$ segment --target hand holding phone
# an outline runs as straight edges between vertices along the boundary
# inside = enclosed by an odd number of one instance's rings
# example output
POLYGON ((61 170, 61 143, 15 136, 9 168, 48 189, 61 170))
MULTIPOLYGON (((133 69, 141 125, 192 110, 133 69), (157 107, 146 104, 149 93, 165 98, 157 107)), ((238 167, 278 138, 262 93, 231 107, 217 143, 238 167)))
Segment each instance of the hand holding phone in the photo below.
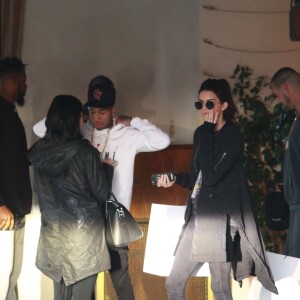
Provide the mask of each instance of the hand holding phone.
POLYGON ((161 173, 153 174, 151 177, 151 182, 153 186, 157 185, 158 181, 161 177, 162 175, 166 175, 168 179, 170 182, 174 182, 176 178, 174 174, 171 172, 164 172, 166 173, 161 173))

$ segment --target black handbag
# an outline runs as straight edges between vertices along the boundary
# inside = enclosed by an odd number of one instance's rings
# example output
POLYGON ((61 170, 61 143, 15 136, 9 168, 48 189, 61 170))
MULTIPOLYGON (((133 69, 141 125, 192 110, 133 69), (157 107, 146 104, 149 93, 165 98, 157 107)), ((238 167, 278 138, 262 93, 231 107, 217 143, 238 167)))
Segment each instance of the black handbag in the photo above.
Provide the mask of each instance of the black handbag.
POLYGON ((290 214, 289 207, 286 202, 284 196, 283 187, 280 185, 276 185, 268 194, 266 198, 264 203, 264 207, 266 223, 267 227, 272 230, 277 231, 287 230, 289 228, 289 224, 290 214))
POLYGON ((123 247, 128 246, 128 244, 139 239, 143 237, 143 231, 130 213, 125 206, 118 202, 114 194, 111 192, 106 202, 105 215, 105 226, 106 242, 109 247, 123 247))

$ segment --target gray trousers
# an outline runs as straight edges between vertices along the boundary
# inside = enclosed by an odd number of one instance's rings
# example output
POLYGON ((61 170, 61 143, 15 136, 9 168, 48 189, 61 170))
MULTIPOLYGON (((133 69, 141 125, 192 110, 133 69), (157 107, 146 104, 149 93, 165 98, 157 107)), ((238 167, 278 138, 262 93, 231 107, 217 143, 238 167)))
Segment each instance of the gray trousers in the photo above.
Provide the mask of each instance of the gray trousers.
POLYGON ((67 286, 64 284, 63 279, 60 283, 54 282, 53 281, 54 287, 54 300, 78 300, 91 299, 92 293, 93 293, 97 278, 98 273, 75 283, 71 285, 67 286))
POLYGON ((1 282, 0 299, 11 300, 15 300, 19 299, 18 294, 17 283, 19 276, 21 272, 23 257, 24 239, 25 225, 20 228, 12 231, 0 232, 0 243, 1 247, 7 247, 7 251, 5 256, 1 255, 0 259, 4 261, 0 263, 1 267, 0 270, 1 274, 1 278, 3 276, 6 278, 0 279, 6 282, 1 282), (3 244, 2 236, 10 236, 10 244, 3 244), (1 285, 4 283, 4 286, 1 285))
MULTIPOLYGON (((205 262, 191 262, 190 259, 194 230, 195 218, 192 216, 186 227, 184 234, 176 253, 175 258, 171 272, 166 281, 166 287, 169 300, 182 300, 186 299, 185 294, 185 290, 187 282, 194 272, 199 270, 205 262)), ((211 287, 214 294, 215 300, 232 300, 230 275, 231 269, 231 262, 224 262, 222 263, 209 263, 209 265, 211 276, 211 287)), ((232 237, 233 239, 237 229, 232 228, 232 237)))

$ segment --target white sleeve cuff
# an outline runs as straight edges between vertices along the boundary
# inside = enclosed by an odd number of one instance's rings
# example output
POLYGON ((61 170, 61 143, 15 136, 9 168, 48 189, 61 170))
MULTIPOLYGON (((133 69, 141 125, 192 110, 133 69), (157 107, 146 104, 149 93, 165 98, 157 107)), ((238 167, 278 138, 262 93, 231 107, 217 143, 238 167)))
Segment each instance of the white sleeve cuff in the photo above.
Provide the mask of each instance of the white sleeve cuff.
POLYGON ((33 126, 33 130, 36 135, 41 138, 43 138, 45 136, 46 132, 47 128, 46 130, 46 126, 45 124, 46 118, 44 118, 33 126))

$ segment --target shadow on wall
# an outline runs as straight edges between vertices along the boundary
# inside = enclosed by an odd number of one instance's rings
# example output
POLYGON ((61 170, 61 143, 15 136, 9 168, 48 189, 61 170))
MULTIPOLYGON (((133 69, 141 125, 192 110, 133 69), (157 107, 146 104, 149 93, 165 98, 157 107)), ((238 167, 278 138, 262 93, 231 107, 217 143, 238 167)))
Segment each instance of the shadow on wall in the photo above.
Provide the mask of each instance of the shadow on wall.
POLYGON ((153 85, 153 68, 146 64, 142 62, 135 61, 128 64, 120 70, 116 77, 115 85, 117 90, 117 110, 118 114, 126 114, 132 116, 140 116, 143 118, 150 118, 155 115, 155 111, 150 109, 148 110, 143 107, 142 102, 150 92, 153 85))
MULTIPOLYGON (((117 114, 123 114, 131 116, 138 116, 142 118, 145 118, 156 124, 171 137, 172 143, 177 144, 188 144, 192 143, 192 139, 195 128, 186 128, 174 120, 174 109, 176 112, 176 108, 173 107, 174 103, 169 103, 172 107, 168 106, 168 102, 160 103, 160 101, 164 96, 167 93, 170 98, 175 97, 181 99, 186 99, 186 90, 178 94, 178 91, 172 91, 167 92, 168 88, 171 84, 169 80, 165 81, 166 87, 156 86, 154 71, 153 66, 140 61, 133 61, 122 68, 118 72, 114 79, 117 92, 117 99, 116 104, 117 110, 117 114), (168 115, 160 119, 163 112, 166 112, 168 115), (161 90, 157 90, 157 88, 161 88, 161 90)), ((187 69, 179 73, 175 79, 172 79, 172 86, 174 82, 182 83, 184 76, 192 76, 187 69)))

